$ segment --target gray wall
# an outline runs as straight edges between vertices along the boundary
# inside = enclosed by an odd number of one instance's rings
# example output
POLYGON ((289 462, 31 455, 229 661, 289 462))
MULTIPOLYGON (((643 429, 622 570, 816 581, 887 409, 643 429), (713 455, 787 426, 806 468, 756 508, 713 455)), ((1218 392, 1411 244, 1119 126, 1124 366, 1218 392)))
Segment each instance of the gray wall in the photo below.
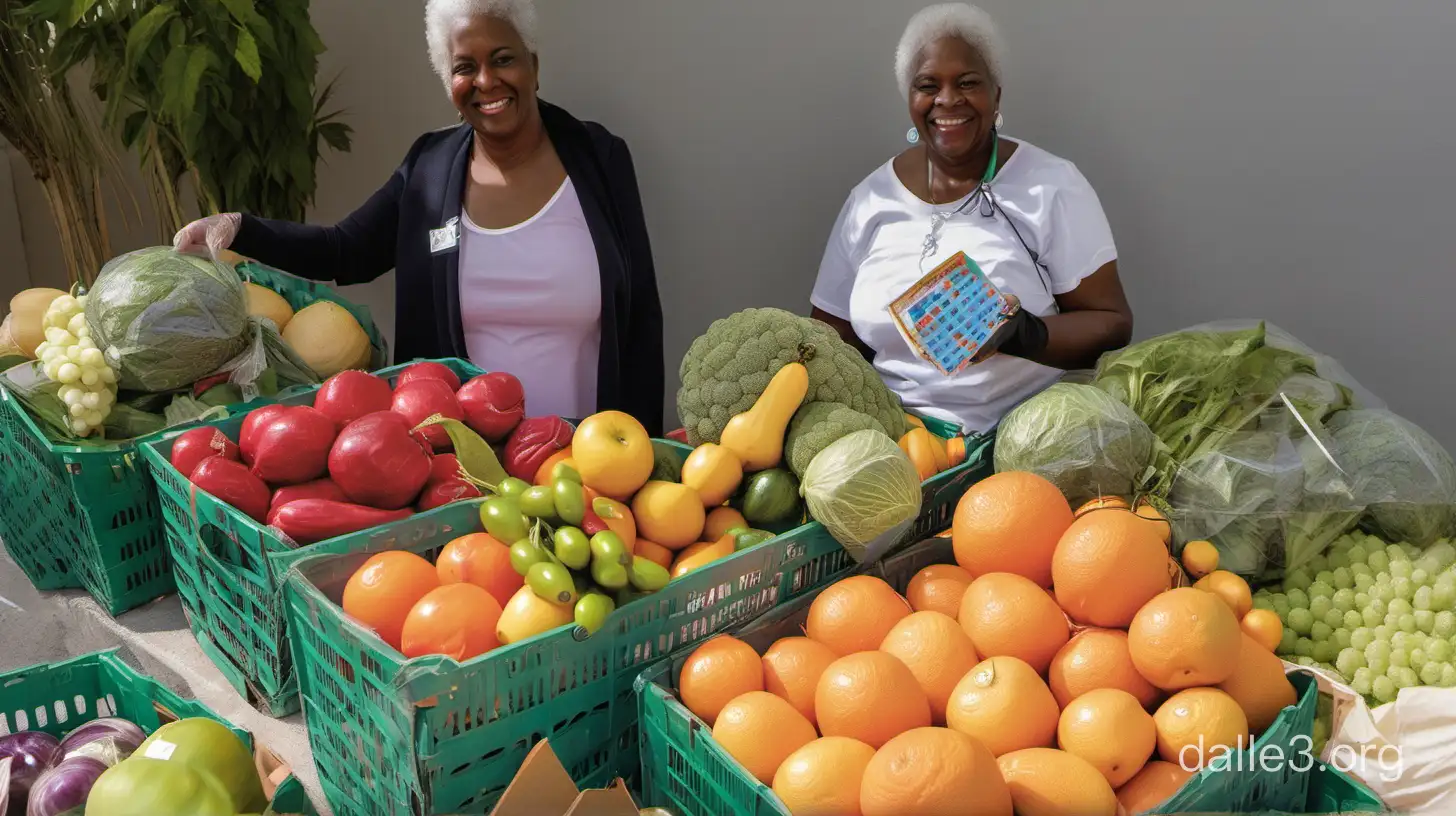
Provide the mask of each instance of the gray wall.
MULTIPOLYGON (((1212 319, 1263 316, 1345 363, 1363 383, 1456 449, 1450 406, 1456 398, 1453 262, 1445 238, 1456 218, 1449 191, 1456 188, 1456 5, 1447 0, 1221 0, 1215 4, 1148 0, 983 0, 1004 30, 1011 52, 1005 100, 1007 131, 1076 161, 1099 189, 1120 243, 1123 273, 1142 337, 1212 319)), ((543 96, 608 125, 632 144, 651 226, 667 321, 669 380, 686 346, 712 319, 746 306, 770 304, 803 311, 827 232, 849 188, 901 146, 908 121, 891 73, 893 48, 905 22, 926 0, 541 0, 543 96)), ((340 98, 357 130, 354 152, 327 158, 315 216, 323 221, 341 217, 384 181, 418 133, 455 120, 426 60, 418 0, 313 0, 314 20, 331 51, 324 58, 325 73, 345 72, 340 98)), ((381 323, 392 327, 392 276, 350 294, 375 306, 381 323)), ((33 272, 47 253, 27 247, 33 272)))

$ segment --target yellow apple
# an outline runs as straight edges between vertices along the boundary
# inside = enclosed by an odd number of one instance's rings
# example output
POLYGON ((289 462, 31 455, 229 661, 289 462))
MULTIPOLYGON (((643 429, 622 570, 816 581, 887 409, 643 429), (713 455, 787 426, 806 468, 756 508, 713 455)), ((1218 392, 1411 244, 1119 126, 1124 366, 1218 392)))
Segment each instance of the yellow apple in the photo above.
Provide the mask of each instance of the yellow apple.
POLYGON ((584 419, 575 431, 571 446, 573 459, 584 484, 606 497, 625 502, 648 481, 655 467, 655 455, 650 437, 641 423, 623 412, 605 411, 584 419))

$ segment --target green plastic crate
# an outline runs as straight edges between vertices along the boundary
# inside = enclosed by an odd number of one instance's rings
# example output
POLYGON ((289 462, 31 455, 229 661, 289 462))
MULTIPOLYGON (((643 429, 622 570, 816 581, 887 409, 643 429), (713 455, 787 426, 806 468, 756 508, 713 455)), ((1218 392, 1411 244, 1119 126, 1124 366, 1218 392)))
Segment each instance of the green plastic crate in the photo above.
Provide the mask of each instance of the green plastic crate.
MULTIPOLYGON (((0 388, 0 525, 0 536, 11 555, 38 590, 85 588, 112 614, 119 614, 174 590, 174 579, 164 540, 162 515, 154 485, 137 449, 140 439, 101 449, 51 442, 18 400, 0 388)), ((240 276, 281 293, 296 310, 323 298, 338 302, 357 318, 371 339, 378 360, 388 352, 366 308, 348 303, 330 289, 257 264, 239 265, 240 276)))
MULTIPOLYGON (((754 618, 844 574, 850 559, 819 524, 807 525, 702 568, 669 584, 663 591, 619 608, 594 637, 567 626, 460 664, 443 656, 408 660, 344 614, 337 604, 349 577, 372 553, 400 549, 433 558, 450 539, 481 529, 475 502, 449 506, 433 517, 417 517, 378 529, 362 541, 337 540, 327 548, 338 554, 299 561, 288 581, 289 630, 298 664, 311 745, 326 796, 337 812, 364 815, 484 813, 496 803, 534 744, 545 737, 582 788, 602 787, 618 776, 631 779, 638 773, 638 710, 633 682, 641 668, 754 618)), ((944 527, 964 489, 991 471, 990 440, 981 440, 969 450, 967 463, 925 488, 938 499, 923 511, 944 527)), ((655 444, 684 458, 690 448, 659 440, 655 444)))
POLYGON ((1359 781, 1336 768, 1319 763, 1310 777, 1308 794, 1304 812, 1312 814, 1347 814, 1384 813, 1389 812, 1380 797, 1359 781))
MULTIPOLYGON (((132 721, 150 734, 168 720, 203 717, 226 724, 251 747, 252 735, 231 725, 200 702, 184 699, 154 680, 136 672, 112 650, 95 653, 52 664, 42 664, 0 673, 0 734, 37 729, 59 737, 88 721, 114 715, 132 721)), ((313 816, 316 812, 299 781, 290 775, 276 790, 271 805, 274 813, 313 816)))
MULTIPOLYGON (((675 812, 721 816, 789 816, 779 799, 712 740, 710 728, 681 704, 676 695, 677 678, 690 652, 682 651, 646 670, 636 680, 641 715, 642 807, 665 807, 675 812)), ((1312 764, 1300 758, 1272 772, 1235 767, 1223 769, 1206 768, 1153 813, 1221 813, 1272 810, 1303 812, 1312 764)), ((1301 756, 1309 748, 1317 695, 1316 685, 1308 674, 1290 676, 1300 697, 1298 704, 1285 709, 1253 746, 1255 753, 1277 745, 1286 757, 1301 756)), ((913 576, 927 565, 954 562, 951 543, 943 538, 922 543, 862 571, 882 578, 902 594, 913 576)), ((782 606, 742 629, 737 636, 762 653, 779 638, 800 634, 815 592, 791 604, 782 606)))
MULTIPOLYGON (((239 414, 227 419, 179 426, 143 443, 140 447, 158 487, 166 537, 179 594, 191 628, 204 652, 239 694, 272 716, 284 716, 299 711, 298 684, 285 631, 286 624, 281 586, 292 563, 316 551, 318 545, 296 548, 285 542, 276 530, 262 525, 204 491, 198 490, 170 465, 171 448, 177 436, 200 425, 216 427, 236 442, 247 414, 239 414)), ((453 358, 436 361, 449 366, 463 381, 484 372, 467 362, 453 358)), ((312 405, 317 387, 278 400, 284 405, 312 405)), ((376 372, 392 382, 406 364, 376 372)))

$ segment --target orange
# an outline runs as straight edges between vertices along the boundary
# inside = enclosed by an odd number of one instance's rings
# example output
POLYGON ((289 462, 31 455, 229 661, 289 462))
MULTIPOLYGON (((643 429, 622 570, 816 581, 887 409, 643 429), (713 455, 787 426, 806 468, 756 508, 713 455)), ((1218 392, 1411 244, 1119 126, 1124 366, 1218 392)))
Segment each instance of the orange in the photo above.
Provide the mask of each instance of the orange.
POLYGON ((751 775, 766 785, 771 785, 778 769, 790 755, 817 739, 814 727, 784 699, 763 691, 751 691, 734 698, 724 705, 712 729, 712 736, 718 744, 745 767, 751 775))
POLYGON ((959 614, 959 622, 969 635, 979 655, 985 657, 1005 655, 1019 658, 1032 666, 1038 674, 1045 672, 1056 654, 1069 640, 1069 627, 1063 612, 1047 592, 1024 577, 1008 573, 991 573, 979 577, 967 588, 959 614))
POLYGON ((666 569, 670 569, 674 558, 673 551, 645 539, 638 538, 633 552, 650 560, 666 569))
POLYGON ((497 638, 501 644, 512 644, 574 622, 573 607, 551 603, 541 598, 528 586, 522 586, 503 608, 496 626, 497 638))
POLYGON ((743 467, 738 457, 726 448, 713 443, 704 443, 689 454, 683 464, 680 478, 682 483, 696 491, 705 507, 717 507, 727 501, 738 488, 743 478, 743 467))
POLYGON ((444 655, 462 662, 500 646, 496 629, 503 607, 490 592, 472 583, 455 583, 436 588, 421 598, 408 614, 402 627, 400 652, 410 658, 434 654, 444 655))
POLYGON ((844 737, 824 737, 808 743, 788 756, 774 774, 772 788, 792 816, 859 816, 861 783, 866 767, 875 755, 875 749, 860 741, 844 737))
POLYGON ((1128 631, 1130 652, 1134 664, 1140 674, 1155 686, 1169 691, 1204 685, 1214 685, 1227 679, 1237 667, 1242 637, 1238 621, 1225 603, 1217 595, 1189 587, 1182 587, 1162 594, 1149 601, 1136 615, 1128 631))
POLYGON ((1219 596, 1232 610, 1236 618, 1241 619, 1252 609, 1252 595, 1249 586, 1240 576, 1226 570, 1215 570, 1194 583, 1194 588, 1205 590, 1219 596))
POLYGON ((907 731, 888 741, 874 756, 864 770, 860 791, 860 808, 863 816, 1012 816, 1012 802, 993 755, 981 742, 962 733, 940 727, 922 727, 907 731))
POLYGON ((1052 586, 1051 563, 1056 544, 1073 522, 1072 510, 1058 488, 1044 478, 1033 473, 1010 471, 990 476, 970 488, 957 504, 951 529, 956 562, 977 577, 998 571, 1023 575, 1044 588, 1052 586))
POLYGON ((837 659, 837 655, 821 643, 806 637, 785 637, 772 644, 762 657, 765 690, 782 697, 790 703, 813 724, 817 725, 814 707, 814 699, 818 683, 826 668, 837 659))
POLYGON ((680 550, 699 540, 705 524, 706 514, 699 494, 691 488, 680 484, 661 481, 648 481, 636 494, 631 503, 631 509, 636 522, 638 534, 672 550, 680 550))
POLYGON ((1193 773, 1174 764, 1158 760, 1149 761, 1131 780, 1115 791, 1128 816, 1133 816, 1155 808, 1173 796, 1193 773))
POLYGON ((1190 577, 1196 580, 1218 569, 1219 555, 1217 548, 1210 542, 1203 540, 1198 540, 1185 543, 1181 556, 1181 564, 1190 577))
POLYGON ((1253 609, 1246 613, 1240 623, 1241 628, 1244 634, 1252 638, 1263 647, 1271 652, 1275 652, 1282 638, 1283 624, 1275 611, 1264 609, 1253 609))
POLYGON ((1055 699, 1043 681, 1027 663, 1014 657, 993 657, 980 663, 961 679, 954 690, 947 707, 947 723, 949 727, 980 740, 997 756, 1024 748, 1052 745, 1056 733, 1059 713, 1055 699))
POLYGON ((672 579, 678 578, 706 565, 733 555, 735 551, 733 536, 725 536, 715 541, 703 541, 689 546, 679 551, 670 570, 672 579))
POLYGON ((1053 584, 1057 601, 1073 620, 1082 624, 1110 628, 1125 628, 1144 603, 1171 587, 1167 549, 1151 526, 1132 514, 1120 511, 1104 511, 1089 514, 1074 522, 1058 543, 1052 562, 1053 584))
POLYGON ((1077 698, 1061 712, 1058 728, 1058 744, 1062 749, 1087 761, 1097 768, 1114 788, 1124 784, 1140 770, 1155 750, 1157 733, 1153 718, 1131 694, 1118 689, 1097 689, 1077 698))
POLYGON ((572 451, 570 445, 548 457, 537 470, 533 479, 533 484, 545 486, 552 483, 552 474, 556 465, 562 462, 566 462, 574 467, 574 463, 570 461, 572 457, 572 451))
POLYGON ((740 512, 732 507, 722 506, 716 507, 707 514, 703 536, 704 540, 716 540, 722 537, 730 530, 738 527, 749 528, 749 524, 740 512))
POLYGON ((1048 671, 1048 684, 1059 705, 1064 707, 1074 699, 1092 690, 1106 688, 1120 689, 1134 696, 1145 709, 1150 709, 1160 698, 1160 691, 1139 674, 1132 662, 1126 632, 1103 629, 1088 629, 1077 634, 1055 656, 1048 671))
POLYGON ((454 539, 443 549, 436 561, 439 584, 470 583, 487 590, 501 606, 506 605, 525 580, 511 565, 509 548, 486 533, 474 533, 454 539))
POLYGON ((824 644, 840 656, 877 649, 893 626, 912 611, 908 603, 882 579, 861 575, 844 579, 824 589, 811 603, 804 630, 809 637, 824 644))
POLYGON ((1149 522, 1166 547, 1171 545, 1173 538, 1173 530, 1171 525, 1163 514, 1154 506, 1145 499, 1139 501, 1135 510, 1136 515, 1149 522))
POLYGON ((1251 731, 1257 734, 1270 726, 1284 708, 1297 704, 1297 694, 1286 676, 1282 660, 1248 635, 1244 635, 1237 667, 1231 676, 1216 687, 1230 695, 1244 711, 1251 731))
POLYGON ((1250 746, 1248 722, 1246 715, 1235 699, 1219 689, 1200 687, 1180 691, 1164 702, 1154 714, 1157 736, 1157 749, 1160 758, 1184 768, 1200 768, 1214 760, 1223 760, 1227 751, 1247 750, 1250 746))
POLYGON ((1074 517, 1078 518, 1097 510, 1111 510, 1115 509, 1130 510, 1131 506, 1126 499, 1113 496, 1104 496, 1089 500, 1079 507, 1074 513, 1074 517))
POLYGON ((845 736, 858 739, 877 749, 894 736, 910 729, 931 725, 930 704, 908 667, 898 659, 884 652, 868 651, 841 657, 829 665, 821 676, 815 692, 815 711, 820 731, 824 736, 845 736))
POLYGON ((414 553, 402 551, 390 551, 373 555, 351 576, 344 589, 341 603, 343 610, 363 626, 373 629, 385 643, 396 649, 400 648, 400 634, 406 617, 417 602, 432 590, 440 586, 440 580, 436 567, 414 553))
POLYGON ((723 708, 732 699, 749 691, 761 691, 765 688, 762 663, 754 649, 736 638, 726 635, 713 638, 697 648, 684 663, 679 674, 679 694, 685 706, 711 727, 723 708))
POLYGON ((938 564, 925 567, 912 578, 907 587, 906 597, 914 611, 937 611, 954 618, 958 616, 961 603, 966 589, 974 577, 962 567, 949 564, 938 564))
POLYGON ((955 619, 937 611, 915 612, 898 622, 881 643, 880 650, 900 659, 910 670, 925 693, 930 704, 933 724, 945 724, 946 704, 959 681, 980 661, 969 637, 955 619))
POLYGON ((1112 788, 1094 766, 1080 758, 1067 752, 1049 748, 1028 748, 1001 756, 998 763, 1018 816, 1114 816, 1118 813, 1119 803, 1112 788))

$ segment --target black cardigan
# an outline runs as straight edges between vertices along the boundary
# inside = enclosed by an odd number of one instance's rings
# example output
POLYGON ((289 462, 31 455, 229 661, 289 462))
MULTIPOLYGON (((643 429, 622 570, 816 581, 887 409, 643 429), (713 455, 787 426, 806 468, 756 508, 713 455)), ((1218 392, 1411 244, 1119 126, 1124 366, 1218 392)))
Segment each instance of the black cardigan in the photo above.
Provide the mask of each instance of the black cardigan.
MULTIPOLYGON (((464 124, 420 136, 390 180, 361 207, 335 226, 317 226, 243 216, 241 230, 231 248, 242 255, 315 280, 332 280, 342 285, 366 283, 396 268, 396 360, 467 356, 459 302, 458 245, 431 253, 431 232, 460 217, 472 143, 472 128, 464 124)), ((541 101, 540 109, 545 129, 578 193, 599 260, 602 310, 597 392, 598 410, 622 410, 637 418, 655 436, 662 434, 664 393, 663 326, 651 249, 631 155, 624 141, 598 124, 580 121, 562 109, 541 101)))

